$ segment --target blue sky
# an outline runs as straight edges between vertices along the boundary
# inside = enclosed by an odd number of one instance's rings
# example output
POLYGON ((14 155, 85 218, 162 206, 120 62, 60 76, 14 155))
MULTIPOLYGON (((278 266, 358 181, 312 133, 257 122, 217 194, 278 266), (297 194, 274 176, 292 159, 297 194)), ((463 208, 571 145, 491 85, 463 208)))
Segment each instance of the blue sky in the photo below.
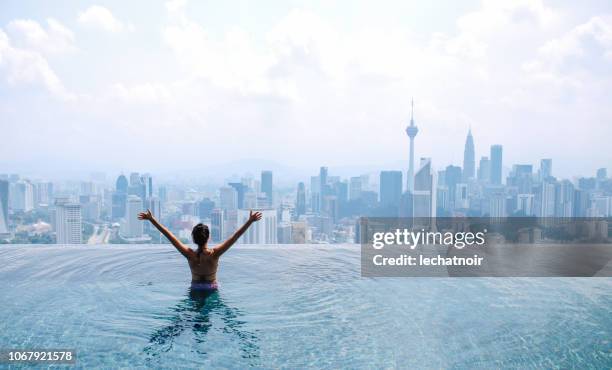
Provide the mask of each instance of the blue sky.
POLYGON ((321 165, 407 169, 408 139, 403 131, 409 119, 409 98, 415 98, 418 127, 416 157, 431 156, 435 167, 461 163, 467 127, 473 128, 477 159, 493 144, 504 144, 505 163, 537 163, 540 158, 552 157, 557 175, 588 175, 612 162, 610 145, 612 110, 612 5, 604 1, 583 2, 522 0, 514 2, 485 1, 359 2, 138 1, 57 1, 53 2, 5 1, 0 7, 0 121, 3 143, 0 149, 0 171, 34 172, 88 171, 177 171, 257 158, 309 171, 321 165))

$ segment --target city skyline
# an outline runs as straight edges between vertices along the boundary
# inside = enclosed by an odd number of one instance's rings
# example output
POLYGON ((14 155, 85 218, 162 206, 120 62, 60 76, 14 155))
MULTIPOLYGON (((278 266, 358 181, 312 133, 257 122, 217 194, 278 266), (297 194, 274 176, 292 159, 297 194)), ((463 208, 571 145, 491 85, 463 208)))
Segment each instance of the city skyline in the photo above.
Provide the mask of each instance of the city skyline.
POLYGON ((120 172, 139 167, 153 173, 214 171, 225 165, 257 161, 263 169, 266 161, 306 173, 323 163, 330 167, 384 167, 392 169, 403 162, 409 145, 397 131, 405 128, 410 117, 410 97, 416 97, 416 113, 421 129, 415 156, 436 158, 434 163, 459 165, 466 131, 471 127, 475 140, 476 161, 494 144, 503 143, 509 163, 527 163, 538 158, 556 158, 556 172, 564 177, 588 175, 612 161, 606 138, 612 136, 609 61, 612 48, 611 5, 607 2, 570 3, 524 0, 513 2, 439 2, 419 4, 389 1, 382 6, 348 2, 329 8, 320 3, 301 2, 254 7, 244 3, 216 4, 177 1, 157 2, 142 3, 123 8, 118 1, 56 5, 13 2, 5 4, 0 15, 0 88, 3 137, 9 138, 0 147, 0 167, 9 172, 69 176, 90 171, 120 172), (354 22, 346 23, 346 11, 354 22))

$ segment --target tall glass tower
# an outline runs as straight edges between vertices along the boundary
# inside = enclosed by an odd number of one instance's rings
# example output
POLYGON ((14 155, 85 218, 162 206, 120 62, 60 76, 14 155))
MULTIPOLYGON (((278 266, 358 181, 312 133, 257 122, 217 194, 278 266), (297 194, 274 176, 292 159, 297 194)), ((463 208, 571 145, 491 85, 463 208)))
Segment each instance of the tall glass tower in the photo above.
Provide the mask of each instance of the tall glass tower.
POLYGON ((465 144, 464 152, 463 167, 463 181, 466 182, 471 179, 475 178, 475 154, 473 137, 470 129, 467 136, 465 144))

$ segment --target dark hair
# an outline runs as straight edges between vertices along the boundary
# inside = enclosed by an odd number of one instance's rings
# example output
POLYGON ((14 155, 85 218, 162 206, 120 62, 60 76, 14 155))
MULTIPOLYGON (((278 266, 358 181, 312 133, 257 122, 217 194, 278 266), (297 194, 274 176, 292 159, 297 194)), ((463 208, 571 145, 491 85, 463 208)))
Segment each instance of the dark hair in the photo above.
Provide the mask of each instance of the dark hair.
POLYGON ((199 224, 195 225, 192 231, 192 238, 195 244, 199 245, 197 246, 202 246, 206 244, 209 238, 210 234, 210 232, 208 226, 201 223, 197 223, 199 224))

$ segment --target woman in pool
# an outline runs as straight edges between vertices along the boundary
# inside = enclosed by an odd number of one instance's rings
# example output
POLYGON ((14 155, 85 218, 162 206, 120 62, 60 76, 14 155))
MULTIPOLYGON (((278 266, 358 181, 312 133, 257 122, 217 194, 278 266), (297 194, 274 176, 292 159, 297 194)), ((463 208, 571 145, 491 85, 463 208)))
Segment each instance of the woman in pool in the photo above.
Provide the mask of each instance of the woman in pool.
POLYGON ((228 250, 253 223, 260 220, 263 215, 259 212, 250 211, 249 218, 245 224, 241 227, 228 239, 214 248, 207 248, 207 244, 210 234, 209 227, 199 222, 192 230, 192 237, 194 242, 198 247, 196 252, 185 245, 177 238, 164 226, 155 219, 149 209, 147 212, 143 212, 138 215, 138 219, 150 221, 173 245, 183 256, 187 258, 191 271, 192 277, 191 288, 199 290, 216 290, 218 287, 216 276, 218 265, 219 257, 228 250))

